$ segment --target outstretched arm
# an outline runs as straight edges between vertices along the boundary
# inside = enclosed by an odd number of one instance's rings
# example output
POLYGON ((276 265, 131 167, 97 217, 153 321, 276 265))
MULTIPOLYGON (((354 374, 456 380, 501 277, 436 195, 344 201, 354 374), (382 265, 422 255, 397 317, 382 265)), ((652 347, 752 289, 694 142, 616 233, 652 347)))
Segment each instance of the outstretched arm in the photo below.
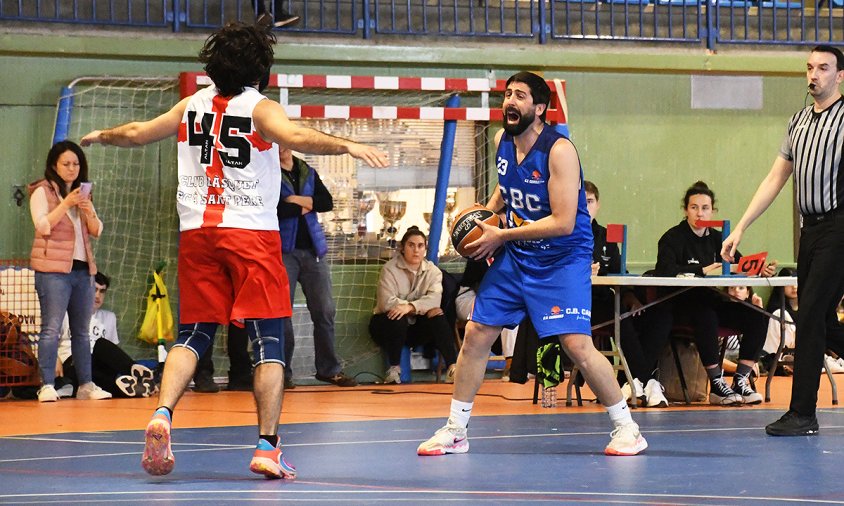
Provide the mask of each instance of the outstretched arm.
POLYGON ((253 117, 257 130, 262 137, 278 144, 304 153, 315 154, 348 154, 365 162, 372 167, 387 168, 388 162, 386 154, 376 148, 346 139, 329 135, 310 128, 302 127, 290 121, 281 105, 271 100, 262 100, 256 106, 253 112, 253 117))
POLYGON ((165 113, 149 121, 137 122, 132 122, 105 130, 95 130, 84 136, 80 142, 80 146, 88 146, 92 144, 102 144, 123 147, 135 147, 152 143, 177 134, 189 97, 186 97, 165 113))
POLYGON ((751 201, 742 217, 729 236, 722 242, 721 257, 730 262, 734 261, 735 253, 745 230, 762 214, 766 211, 785 185, 793 171, 793 162, 778 156, 774 162, 768 174, 758 187, 751 201))

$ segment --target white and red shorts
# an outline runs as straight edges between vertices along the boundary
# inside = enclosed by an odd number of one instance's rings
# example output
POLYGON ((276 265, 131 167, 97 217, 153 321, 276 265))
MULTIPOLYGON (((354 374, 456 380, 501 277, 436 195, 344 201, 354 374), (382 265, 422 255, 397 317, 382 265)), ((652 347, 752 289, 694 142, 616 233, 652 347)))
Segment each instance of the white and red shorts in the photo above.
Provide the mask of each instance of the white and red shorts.
POLYGON ((181 324, 204 323, 217 323, 223 325, 245 319, 256 319, 290 317, 292 313, 288 280, 282 261, 280 236, 278 232, 215 227, 189 230, 181 233, 178 260, 179 302, 179 319, 181 324))

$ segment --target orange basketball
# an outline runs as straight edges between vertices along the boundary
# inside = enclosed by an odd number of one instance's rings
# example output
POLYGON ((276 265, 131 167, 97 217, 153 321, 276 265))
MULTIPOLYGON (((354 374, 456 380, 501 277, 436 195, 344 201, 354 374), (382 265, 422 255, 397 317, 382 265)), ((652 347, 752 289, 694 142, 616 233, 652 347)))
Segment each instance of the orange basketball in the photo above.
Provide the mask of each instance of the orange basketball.
POLYGON ((500 226, 500 221, 497 214, 485 207, 477 204, 460 212, 454 221, 450 232, 452 243, 457 251, 460 255, 468 258, 471 254, 471 250, 467 250, 466 246, 481 237, 482 233, 482 228, 475 223, 475 219, 493 226, 500 226))

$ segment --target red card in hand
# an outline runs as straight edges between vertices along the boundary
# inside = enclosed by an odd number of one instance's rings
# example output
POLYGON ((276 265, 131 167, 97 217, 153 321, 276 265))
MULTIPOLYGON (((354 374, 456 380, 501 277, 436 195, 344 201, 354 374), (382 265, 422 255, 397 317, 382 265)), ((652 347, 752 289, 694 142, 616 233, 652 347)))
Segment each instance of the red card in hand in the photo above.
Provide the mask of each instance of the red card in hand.
POLYGON ((755 254, 744 256, 742 257, 737 266, 737 270, 738 274, 750 276, 758 276, 764 267, 768 252, 761 252, 755 254))

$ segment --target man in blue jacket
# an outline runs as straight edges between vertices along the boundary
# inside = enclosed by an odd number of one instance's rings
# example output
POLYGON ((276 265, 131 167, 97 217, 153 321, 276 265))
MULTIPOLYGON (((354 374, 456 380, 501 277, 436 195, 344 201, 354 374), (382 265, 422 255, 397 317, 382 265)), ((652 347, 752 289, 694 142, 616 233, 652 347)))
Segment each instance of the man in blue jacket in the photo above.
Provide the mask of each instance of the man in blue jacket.
MULTIPOLYGON (((326 238, 317 218, 317 213, 331 211, 333 207, 333 198, 321 180, 317 172, 304 161, 294 156, 290 149, 279 147, 279 159, 282 170, 281 196, 277 210, 281 237, 283 262, 287 271, 292 301, 297 282, 301 284, 312 320, 316 374, 318 380, 345 387, 358 385, 354 379, 343 374, 341 365, 335 351, 335 340, 334 323, 336 307, 333 297, 329 265, 323 260, 327 250, 326 238)), ((285 356, 287 360, 285 375, 285 388, 293 388, 291 364, 294 350, 292 319, 285 319, 285 356)))

